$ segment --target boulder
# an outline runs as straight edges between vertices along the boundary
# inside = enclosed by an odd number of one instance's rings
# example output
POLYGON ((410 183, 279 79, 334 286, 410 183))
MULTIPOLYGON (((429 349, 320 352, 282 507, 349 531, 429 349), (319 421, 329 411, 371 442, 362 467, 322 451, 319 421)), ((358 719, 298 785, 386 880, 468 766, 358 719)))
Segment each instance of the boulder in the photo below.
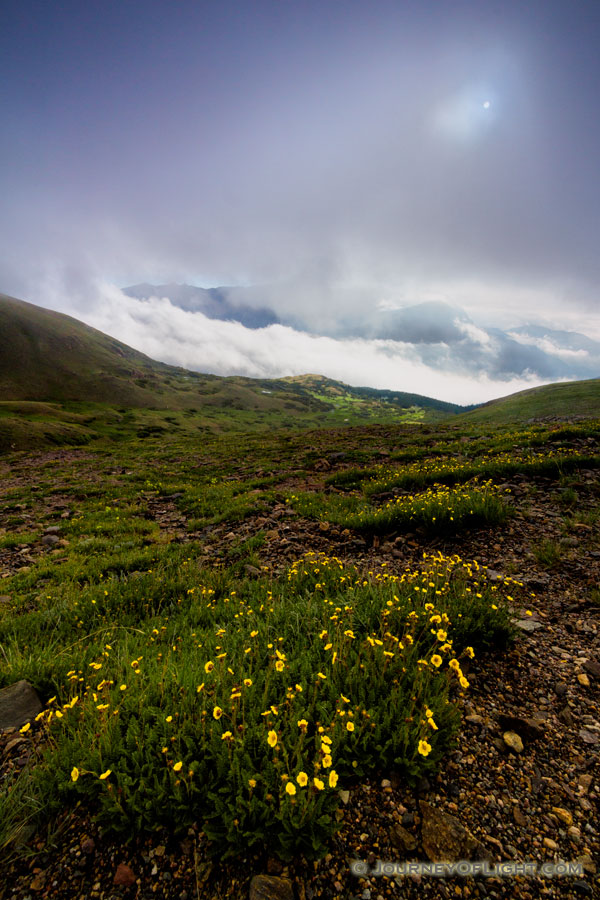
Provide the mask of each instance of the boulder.
POLYGON ((463 826, 457 818, 433 806, 425 801, 421 801, 420 806, 422 818, 421 832, 423 849, 430 860, 440 862, 453 862, 461 860, 487 860, 490 864, 494 862, 494 857, 488 849, 473 835, 463 826))
POLYGON ((1 690, 0 691, 0 730, 14 728, 18 729, 34 718, 43 708, 39 698, 33 687, 26 680, 22 680, 1 690))

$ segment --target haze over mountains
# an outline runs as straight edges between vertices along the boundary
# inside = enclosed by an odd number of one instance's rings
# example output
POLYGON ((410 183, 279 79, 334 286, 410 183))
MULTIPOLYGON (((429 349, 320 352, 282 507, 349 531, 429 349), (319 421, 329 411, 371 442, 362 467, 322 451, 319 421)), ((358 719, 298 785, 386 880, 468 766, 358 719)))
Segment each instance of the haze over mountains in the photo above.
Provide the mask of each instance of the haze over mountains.
POLYGON ((481 326, 463 310, 440 301, 431 301, 397 308, 382 301, 378 307, 354 305, 346 315, 329 321, 318 315, 313 304, 296 304, 288 313, 280 296, 286 289, 270 286, 204 288, 183 284, 139 284, 122 289, 126 295, 141 301, 167 298, 173 306, 190 313, 199 313, 211 320, 238 323, 247 329, 256 330, 279 324, 307 334, 345 340, 352 339, 393 342, 402 350, 409 349, 416 361, 434 370, 452 369, 476 377, 484 375, 493 380, 506 381, 517 378, 548 381, 596 378, 600 373, 600 343, 579 333, 555 329, 533 323, 505 330, 481 326))

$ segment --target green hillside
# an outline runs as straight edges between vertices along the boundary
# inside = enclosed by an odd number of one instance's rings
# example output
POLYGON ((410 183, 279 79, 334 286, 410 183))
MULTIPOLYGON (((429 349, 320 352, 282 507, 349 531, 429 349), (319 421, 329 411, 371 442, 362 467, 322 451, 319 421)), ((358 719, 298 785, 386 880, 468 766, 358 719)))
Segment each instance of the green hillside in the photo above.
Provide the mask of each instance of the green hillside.
POLYGON ((551 384, 518 392, 509 396, 488 402, 460 416, 460 421, 476 424, 500 424, 548 418, 564 419, 580 417, 592 418, 600 416, 600 379, 551 384))
POLYGON ((166 432, 190 433, 364 424, 376 422, 402 423, 436 421, 462 408, 418 395, 351 387, 321 376, 301 376, 274 380, 204 374, 160 363, 69 316, 0 294, 0 450, 25 449, 47 445, 82 444, 103 436, 115 439, 156 436, 166 432))

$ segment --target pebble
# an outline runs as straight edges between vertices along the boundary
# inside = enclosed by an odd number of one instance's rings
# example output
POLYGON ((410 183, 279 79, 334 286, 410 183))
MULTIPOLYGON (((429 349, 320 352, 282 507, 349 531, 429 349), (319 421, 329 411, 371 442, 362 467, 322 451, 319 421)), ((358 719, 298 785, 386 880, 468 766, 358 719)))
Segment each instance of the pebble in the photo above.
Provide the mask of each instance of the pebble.
POLYGON ((522 740, 519 735, 512 731, 508 731, 503 734, 503 739, 506 745, 513 751, 520 754, 524 749, 522 740))

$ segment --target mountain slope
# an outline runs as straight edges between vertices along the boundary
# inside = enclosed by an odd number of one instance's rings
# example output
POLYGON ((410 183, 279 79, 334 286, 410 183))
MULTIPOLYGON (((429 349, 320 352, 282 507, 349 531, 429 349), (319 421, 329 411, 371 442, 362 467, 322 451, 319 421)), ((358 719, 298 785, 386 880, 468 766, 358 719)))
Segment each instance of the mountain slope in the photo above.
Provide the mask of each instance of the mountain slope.
POLYGON ((38 307, 30 303, 0 294, 0 400, 79 400, 135 406, 161 405, 157 398, 166 376, 176 370, 155 361, 122 343, 66 315, 38 307))
POLYGON ((581 381, 557 383, 526 390, 488 402, 460 416, 460 420, 471 423, 499 424, 515 422, 526 422, 531 419, 550 418, 565 419, 581 417, 591 418, 600 416, 600 378, 581 381))
POLYGON ((141 438, 179 433, 329 426, 383 422, 412 422, 437 420, 462 408, 419 395, 352 387, 321 376, 301 376, 271 380, 237 376, 223 377, 190 371, 160 363, 73 318, 0 294, 0 451, 58 444, 82 444, 101 436, 116 439, 141 438))

